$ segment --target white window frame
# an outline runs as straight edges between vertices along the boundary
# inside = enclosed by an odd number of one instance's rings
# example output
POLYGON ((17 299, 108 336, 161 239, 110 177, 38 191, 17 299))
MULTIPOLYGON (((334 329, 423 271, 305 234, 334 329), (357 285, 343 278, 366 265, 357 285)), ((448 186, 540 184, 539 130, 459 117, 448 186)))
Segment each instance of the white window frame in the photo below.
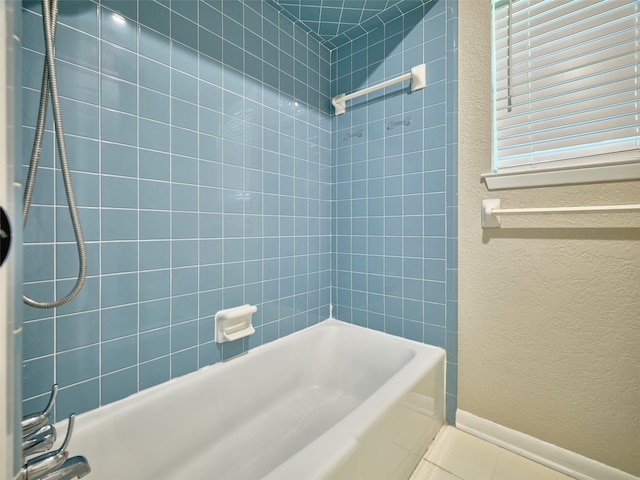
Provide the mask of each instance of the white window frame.
MULTIPOLYGON (((497 168, 496 110, 495 105, 496 90, 495 71, 495 59, 492 58, 492 68, 494 77, 493 88, 494 105, 492 122, 493 142, 493 171, 481 175, 489 190, 537 187, 544 186, 624 181, 640 179, 640 136, 636 143, 636 149, 628 151, 611 153, 603 157, 608 152, 600 147, 587 149, 582 156, 568 160, 558 160, 542 163, 533 163, 528 165, 497 168)), ((491 30, 492 40, 492 57, 495 57, 495 51, 493 46, 495 37, 495 25, 491 30)))

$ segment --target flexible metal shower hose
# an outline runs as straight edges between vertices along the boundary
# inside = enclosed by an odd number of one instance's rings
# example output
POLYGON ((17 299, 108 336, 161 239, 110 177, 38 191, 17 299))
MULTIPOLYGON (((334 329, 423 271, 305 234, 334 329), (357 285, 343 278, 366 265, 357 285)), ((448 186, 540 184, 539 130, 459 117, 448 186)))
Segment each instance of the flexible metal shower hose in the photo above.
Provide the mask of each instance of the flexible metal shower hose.
POLYGON ((68 302, 76 296, 81 289, 86 279, 87 263, 86 249, 82 232, 71 181, 71 176, 65 142, 59 100, 55 62, 54 42, 58 10, 57 5, 57 0, 42 0, 42 13, 46 48, 37 125, 23 200, 23 228, 26 227, 40 155, 44 133, 48 99, 51 98, 55 134, 64 186, 70 215, 77 245, 79 261, 79 271, 76 283, 73 288, 65 297, 48 302, 35 300, 23 294, 23 302, 35 308, 55 308, 68 302))

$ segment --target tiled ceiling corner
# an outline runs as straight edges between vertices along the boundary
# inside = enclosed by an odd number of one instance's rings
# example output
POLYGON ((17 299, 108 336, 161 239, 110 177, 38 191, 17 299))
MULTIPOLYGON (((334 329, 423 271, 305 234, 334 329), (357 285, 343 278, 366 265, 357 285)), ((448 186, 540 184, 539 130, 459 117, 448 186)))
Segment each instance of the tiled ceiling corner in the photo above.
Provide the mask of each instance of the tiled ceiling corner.
POLYGON ((429 0, 269 0, 269 2, 314 36, 324 45, 330 49, 336 48, 395 19, 429 0))

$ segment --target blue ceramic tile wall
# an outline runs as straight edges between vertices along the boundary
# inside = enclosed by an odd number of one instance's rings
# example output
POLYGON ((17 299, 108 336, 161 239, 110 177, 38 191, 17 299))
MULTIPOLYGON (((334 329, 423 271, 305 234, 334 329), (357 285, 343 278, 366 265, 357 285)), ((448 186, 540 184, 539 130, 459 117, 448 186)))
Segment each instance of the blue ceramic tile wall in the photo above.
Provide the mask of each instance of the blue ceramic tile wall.
MULTIPOLYGON (((88 279, 78 298, 52 311, 25 307, 23 384, 25 413, 41 409, 52 382, 61 385, 55 419, 85 411, 298 330, 328 317, 330 297, 330 52, 265 2, 91 0, 61 1, 56 47, 60 93, 73 180, 88 252, 88 279), (213 342, 213 316, 217 310, 246 303, 257 304, 256 334, 221 347, 213 342)), ((76 249, 58 168, 54 163, 52 124, 50 113, 34 201, 25 236, 25 291, 39 300, 64 295, 73 285, 77 268, 76 249)), ((25 156, 31 151, 43 61, 42 27, 38 1, 23 1, 23 131, 25 156)))
MULTIPOLYGON (((68 146, 89 258, 89 278, 78 298, 52 312, 25 308, 24 413, 41 408, 52 382, 61 383, 57 417, 88 410, 287 334, 328 317, 331 302, 337 318, 447 348, 447 418, 452 423, 457 393, 457 1, 435 0, 392 20, 330 53, 265 2, 82 0, 62 2, 57 51, 68 146), (331 119, 330 96, 390 78, 426 62, 428 88, 411 94, 401 85, 350 103, 347 114, 331 119), (221 347, 212 342, 214 311, 244 303, 258 304, 256 335, 221 347)), ((36 193, 26 237, 26 291, 42 299, 70 290, 77 268, 75 245, 54 156, 50 114, 36 193)), ((43 51, 37 2, 24 0, 24 151, 29 152, 35 124, 43 51)))
POLYGON ((332 172, 334 201, 332 246, 333 250, 332 297, 337 318, 447 349, 447 399, 448 421, 453 424, 457 394, 457 0, 433 0, 332 51, 332 95, 351 92, 407 72, 415 65, 426 63, 427 87, 411 94, 408 83, 395 85, 348 102, 347 113, 333 119, 332 172))

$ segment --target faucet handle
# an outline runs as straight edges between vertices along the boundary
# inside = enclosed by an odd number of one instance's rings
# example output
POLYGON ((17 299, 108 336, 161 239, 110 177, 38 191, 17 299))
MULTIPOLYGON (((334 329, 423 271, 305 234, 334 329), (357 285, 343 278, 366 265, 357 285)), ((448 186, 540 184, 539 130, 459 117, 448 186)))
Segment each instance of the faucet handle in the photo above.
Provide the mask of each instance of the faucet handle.
POLYGON ((46 452, 52 448, 56 439, 56 430, 54 426, 50 424, 47 424, 39 429, 35 432, 23 437, 22 446, 23 457, 26 457, 40 453, 46 452))
POLYGON ((60 466, 67 460, 68 456, 66 449, 68 446, 74 426, 75 414, 70 414, 68 421, 68 429, 64 440, 61 446, 57 450, 40 455, 31 459, 26 462, 21 470, 22 480, 27 480, 38 479, 60 466))
POLYGON ((47 406, 42 412, 29 415, 23 418, 21 424, 23 438, 35 432, 48 422, 57 394, 58 388, 57 384, 54 383, 47 406))

